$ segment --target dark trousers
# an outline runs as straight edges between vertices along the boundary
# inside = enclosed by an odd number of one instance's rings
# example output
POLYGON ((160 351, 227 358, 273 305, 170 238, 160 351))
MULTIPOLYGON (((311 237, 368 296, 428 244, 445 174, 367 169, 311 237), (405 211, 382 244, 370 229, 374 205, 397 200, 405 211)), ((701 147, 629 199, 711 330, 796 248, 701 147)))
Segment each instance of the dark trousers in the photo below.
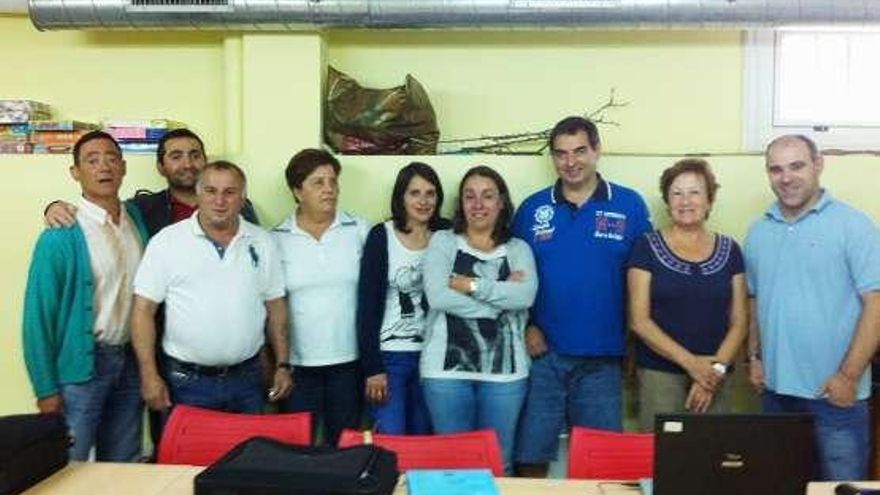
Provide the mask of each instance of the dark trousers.
POLYGON ((294 389, 285 406, 287 412, 309 411, 312 415, 313 435, 316 445, 323 438, 323 444, 335 446, 342 430, 346 428, 356 429, 360 426, 361 412, 362 380, 357 361, 324 366, 295 366, 293 372, 294 389))
POLYGON ((200 371, 170 357, 166 359, 167 380, 172 403, 181 404, 234 413, 260 414, 264 410, 266 397, 263 386, 262 367, 259 357, 255 356, 229 368, 228 372, 218 374, 200 371))

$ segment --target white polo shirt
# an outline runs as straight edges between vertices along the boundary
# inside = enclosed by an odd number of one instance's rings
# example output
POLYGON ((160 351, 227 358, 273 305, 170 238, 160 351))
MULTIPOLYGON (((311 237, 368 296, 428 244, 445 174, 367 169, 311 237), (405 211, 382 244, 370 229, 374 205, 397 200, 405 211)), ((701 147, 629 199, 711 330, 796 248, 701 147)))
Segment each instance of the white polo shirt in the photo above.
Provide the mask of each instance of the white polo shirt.
POLYGON ((355 321, 357 302, 357 289, 362 251, 368 228, 367 223, 362 219, 340 211, 328 229, 319 240, 297 226, 294 214, 272 231, 282 262, 288 298, 289 318, 291 329, 291 363, 303 366, 321 366, 351 362, 358 358, 355 321))
POLYGON ((271 238, 267 232, 239 217, 239 231, 221 255, 214 243, 205 233, 197 220, 197 211, 189 218, 165 228, 152 238, 146 249, 135 279, 134 293, 158 303, 165 302, 166 326, 162 345, 167 354, 178 360, 209 366, 233 365, 254 356, 263 344, 266 313, 264 302, 285 296, 280 262, 271 238))

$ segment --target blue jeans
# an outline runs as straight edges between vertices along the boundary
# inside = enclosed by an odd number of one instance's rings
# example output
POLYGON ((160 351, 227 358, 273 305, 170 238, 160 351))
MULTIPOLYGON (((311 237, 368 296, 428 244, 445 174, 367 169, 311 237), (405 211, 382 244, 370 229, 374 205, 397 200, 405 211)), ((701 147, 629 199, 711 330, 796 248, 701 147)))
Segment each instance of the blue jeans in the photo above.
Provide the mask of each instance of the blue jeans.
POLYGON ((496 431, 503 454, 506 473, 510 473, 512 469, 513 448, 518 418, 525 396, 527 387, 525 379, 508 382, 495 382, 455 379, 424 379, 423 383, 426 401, 436 433, 444 434, 478 430, 490 428, 496 431))
POLYGON ((540 464, 555 460, 558 449, 558 437, 565 427, 575 425, 615 431, 622 431, 622 388, 621 363, 620 358, 563 356, 551 351, 533 361, 530 371, 528 394, 518 432, 516 460, 521 463, 540 464))
POLYGON ((861 400, 851 407, 837 407, 822 399, 808 399, 784 395, 766 391, 762 397, 763 411, 769 413, 813 413, 815 422, 817 449, 821 480, 867 480, 869 443, 868 412, 867 400, 861 400))
POLYGON ((263 412, 266 398, 263 384, 261 364, 259 358, 252 358, 246 361, 239 367, 229 373, 218 375, 201 374, 181 367, 178 361, 168 358, 165 367, 172 404, 181 404, 228 412, 257 414, 263 412))
POLYGON ((96 344, 94 358, 94 377, 87 382, 62 385, 61 392, 64 402, 66 419, 75 441, 70 450, 71 460, 88 461, 90 450, 94 447, 96 461, 125 462, 138 460, 142 453, 142 425, 143 403, 141 398, 139 373, 135 357, 130 346, 111 346, 96 344))
POLYGON ((420 352, 382 352, 382 357, 388 380, 389 399, 383 404, 371 407, 371 413, 374 420, 374 429, 378 432, 397 435, 406 434, 429 434, 431 430, 430 422, 422 388, 419 371, 419 362, 420 352))
POLYGON ((317 441, 321 437, 326 445, 335 446, 343 428, 355 429, 359 427, 361 418, 361 405, 362 379, 357 360, 346 363, 323 366, 295 366, 293 373, 294 389, 285 406, 286 411, 291 412, 309 411, 312 415, 313 437, 317 441))

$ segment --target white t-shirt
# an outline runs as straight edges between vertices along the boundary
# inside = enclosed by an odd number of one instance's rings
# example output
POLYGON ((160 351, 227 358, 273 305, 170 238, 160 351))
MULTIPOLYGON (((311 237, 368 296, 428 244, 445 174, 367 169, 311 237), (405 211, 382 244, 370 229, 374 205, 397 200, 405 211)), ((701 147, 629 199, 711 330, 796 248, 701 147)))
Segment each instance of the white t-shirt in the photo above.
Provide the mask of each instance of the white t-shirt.
POLYGON ((297 225, 294 214, 271 232, 280 253, 288 299, 291 350, 290 355, 292 364, 303 366, 324 366, 355 361, 358 356, 356 330, 357 289, 362 251, 368 228, 364 220, 340 211, 321 239, 316 239, 297 225))
POLYGON ((239 231, 221 256, 216 246, 199 225, 196 212, 190 218, 167 227, 154 236, 147 247, 135 279, 135 293, 157 303, 165 302, 166 320, 163 348, 168 355, 179 360, 209 366, 233 365, 254 356, 265 342, 264 329, 266 317, 265 302, 285 296, 280 261, 269 233, 239 217, 239 231))
POLYGON ((388 285, 384 315, 380 332, 380 350, 385 351, 420 351, 423 347, 425 319, 427 308, 427 301, 424 295, 422 266, 426 249, 412 250, 403 245, 395 233, 392 221, 384 222, 388 241, 388 285))

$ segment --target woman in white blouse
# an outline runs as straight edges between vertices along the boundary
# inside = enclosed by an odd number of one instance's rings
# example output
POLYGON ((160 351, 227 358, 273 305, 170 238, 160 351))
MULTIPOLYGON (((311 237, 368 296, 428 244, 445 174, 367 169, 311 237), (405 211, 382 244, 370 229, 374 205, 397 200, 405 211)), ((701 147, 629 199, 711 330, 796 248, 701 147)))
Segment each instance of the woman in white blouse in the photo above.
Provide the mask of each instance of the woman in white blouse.
POLYGON ((286 404, 287 411, 311 411, 317 439, 322 439, 326 444, 335 445, 342 429, 359 427, 361 386, 355 325, 360 258, 368 227, 364 220, 337 210, 339 191, 338 177, 342 168, 337 159, 325 150, 305 149, 293 156, 286 170, 287 183, 297 203, 294 213, 271 232, 281 253, 287 291, 291 349, 291 363, 278 363, 283 367, 292 367, 294 390, 286 404))

